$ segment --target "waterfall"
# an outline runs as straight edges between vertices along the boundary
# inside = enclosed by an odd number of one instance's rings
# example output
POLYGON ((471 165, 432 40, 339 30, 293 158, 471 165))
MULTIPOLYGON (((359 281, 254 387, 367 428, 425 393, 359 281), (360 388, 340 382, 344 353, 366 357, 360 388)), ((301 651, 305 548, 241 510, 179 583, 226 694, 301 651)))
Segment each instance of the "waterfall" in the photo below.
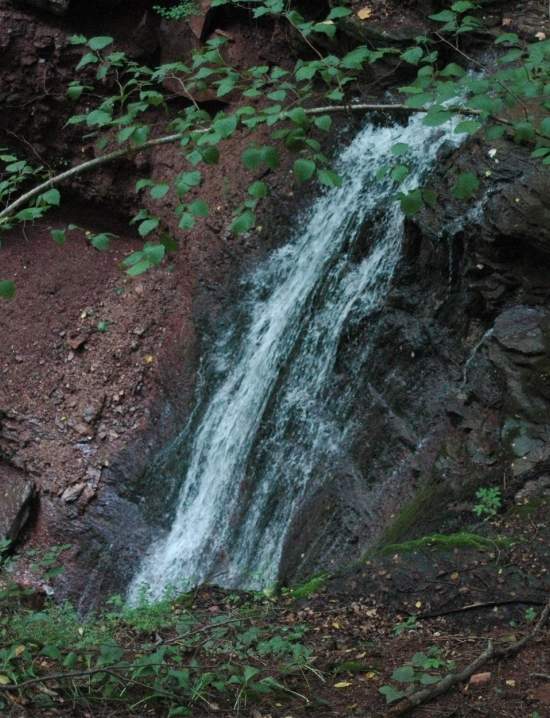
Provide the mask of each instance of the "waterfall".
MULTIPOLYGON (((413 116, 405 126, 376 127, 368 123, 343 152, 336 167, 344 182, 341 188, 325 192, 300 219, 289 242, 266 259, 248 278, 237 322, 219 338, 206 362, 212 369, 199 398, 193 419, 171 449, 181 458, 178 469, 181 488, 171 529, 150 549, 130 587, 130 601, 145 589, 150 598, 159 598, 168 587, 182 591, 207 580, 229 587, 262 588, 276 580, 286 533, 307 489, 327 476, 341 458, 354 425, 348 409, 354 390, 353 371, 344 391, 332 392, 338 347, 343 332, 350 323, 362 321, 382 305, 399 258, 405 220, 395 200, 395 184, 374 179, 378 169, 391 159, 390 147, 399 141, 411 145, 408 163, 412 171, 400 189, 404 191, 416 187, 434 163, 439 147, 453 135, 422 125, 422 116, 413 116), (368 244, 356 247, 359 236, 364 244, 366 227, 368 244)), ((360 364, 370 360, 368 342, 360 348, 360 364)))

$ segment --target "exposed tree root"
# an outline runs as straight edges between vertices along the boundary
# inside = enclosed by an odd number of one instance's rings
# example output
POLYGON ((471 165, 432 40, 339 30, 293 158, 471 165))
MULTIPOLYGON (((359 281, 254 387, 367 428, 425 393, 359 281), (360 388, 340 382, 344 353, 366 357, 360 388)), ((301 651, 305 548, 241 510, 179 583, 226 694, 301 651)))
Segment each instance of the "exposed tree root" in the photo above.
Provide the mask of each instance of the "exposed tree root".
POLYGON ((386 714, 386 718, 405 715, 419 706, 429 702, 448 691, 452 687, 467 680, 489 661, 495 658, 506 658, 516 654, 521 650, 538 635, 546 623, 550 615, 550 597, 533 630, 523 638, 505 647, 495 647, 490 639, 486 650, 460 672, 449 674, 438 683, 431 687, 419 690, 401 701, 391 708, 386 714))

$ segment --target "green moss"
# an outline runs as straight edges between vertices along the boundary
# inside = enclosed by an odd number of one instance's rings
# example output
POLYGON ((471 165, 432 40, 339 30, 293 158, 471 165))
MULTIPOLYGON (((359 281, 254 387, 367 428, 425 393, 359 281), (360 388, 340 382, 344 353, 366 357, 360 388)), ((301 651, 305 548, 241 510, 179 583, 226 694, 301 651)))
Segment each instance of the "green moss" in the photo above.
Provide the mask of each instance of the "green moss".
POLYGON ((364 673, 373 670, 373 666, 369 663, 358 660, 347 660, 349 661, 344 661, 334 666, 332 670, 333 674, 337 675, 349 673, 350 674, 364 673))
POLYGON ((464 531, 448 534, 434 534, 400 543, 390 544, 384 545, 379 551, 380 554, 407 553, 424 549, 435 548, 439 550, 446 551, 453 550, 457 548, 481 550, 493 550, 496 548, 503 548, 510 547, 513 543, 511 540, 500 537, 489 538, 473 533, 464 531))
POLYGON ((431 482, 428 482, 416 492, 413 498, 403 506, 391 524, 386 529, 379 543, 380 547, 390 544, 397 543, 410 533, 420 522, 435 511, 438 511, 445 501, 445 497, 443 489, 431 482))
POLYGON ((290 596, 295 599, 300 599, 308 597, 322 589, 325 585, 329 576, 325 572, 314 576, 306 582, 287 589, 283 589, 283 593, 290 596))

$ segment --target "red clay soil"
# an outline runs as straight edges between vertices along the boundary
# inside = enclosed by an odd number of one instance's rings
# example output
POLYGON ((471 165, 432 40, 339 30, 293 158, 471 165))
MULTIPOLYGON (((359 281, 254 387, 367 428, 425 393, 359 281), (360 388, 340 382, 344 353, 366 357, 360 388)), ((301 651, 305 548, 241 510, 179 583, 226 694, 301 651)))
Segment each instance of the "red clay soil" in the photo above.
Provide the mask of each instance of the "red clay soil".
MULTIPOLYGON (((157 449, 181 427, 191 407, 203 323, 215 323, 245 262, 254 261, 275 239, 277 226, 236 240, 228 231, 233 211, 255 174, 244 171, 240 155, 250 139, 242 135, 225 143, 220 164, 207 171, 199 194, 210 206, 210 216, 186 237, 178 229, 173 210, 177 202, 171 191, 161 203, 144 200, 162 222, 163 229, 179 240, 180 248, 163 267, 132 280, 120 269, 120 261, 143 243, 126 222, 140 205, 132 187, 142 175, 168 181, 189 166, 177 148, 166 146, 81 179, 74 187, 62 188, 62 213, 17 229, 2 238, 1 278, 16 280, 16 299, 2 305, 0 316, 0 434, 0 467, 16 467, 34 481, 40 496, 40 508, 31 531, 30 542, 45 545, 62 542, 59 527, 83 514, 102 489, 105 472, 123 451, 132 446, 136 473, 157 449), (118 235, 107 252, 98 252, 88 242, 84 231, 109 231, 118 235), (50 229, 73 223, 85 230, 72 233, 62 248, 51 239, 50 229)), ((29 161, 78 161, 93 152, 91 145, 81 145, 62 126, 74 109, 69 107, 63 93, 77 58, 66 38, 76 29, 100 32, 109 19, 70 16, 66 21, 14 9, 4 0, 0 0, 0 93, 12 97, 13 107, 0 124, 1 140, 22 155, 30 149, 29 161), (43 72, 47 71, 53 85, 45 84, 43 72), (40 57, 42 46, 47 50, 45 59, 40 57)), ((259 33, 245 31, 242 38, 230 46, 234 62, 262 51, 269 45, 259 33)), ((281 225, 291 198, 283 169, 270 183, 281 225)), ((110 23, 120 30, 122 47, 136 52, 136 34, 112 17, 110 23)))

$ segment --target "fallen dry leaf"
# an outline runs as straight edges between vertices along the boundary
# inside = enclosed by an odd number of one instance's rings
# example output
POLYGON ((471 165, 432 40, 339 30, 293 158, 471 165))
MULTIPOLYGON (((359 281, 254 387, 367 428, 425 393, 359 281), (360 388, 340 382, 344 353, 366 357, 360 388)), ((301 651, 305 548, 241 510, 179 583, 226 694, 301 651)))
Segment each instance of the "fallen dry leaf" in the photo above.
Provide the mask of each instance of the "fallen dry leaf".
POLYGON ((357 11, 357 15, 360 20, 366 20, 370 18, 373 12, 373 10, 369 7, 367 6, 357 11))
POLYGON ((344 681, 334 684, 334 688, 342 689, 345 688, 349 687, 353 685, 351 682, 344 681))

